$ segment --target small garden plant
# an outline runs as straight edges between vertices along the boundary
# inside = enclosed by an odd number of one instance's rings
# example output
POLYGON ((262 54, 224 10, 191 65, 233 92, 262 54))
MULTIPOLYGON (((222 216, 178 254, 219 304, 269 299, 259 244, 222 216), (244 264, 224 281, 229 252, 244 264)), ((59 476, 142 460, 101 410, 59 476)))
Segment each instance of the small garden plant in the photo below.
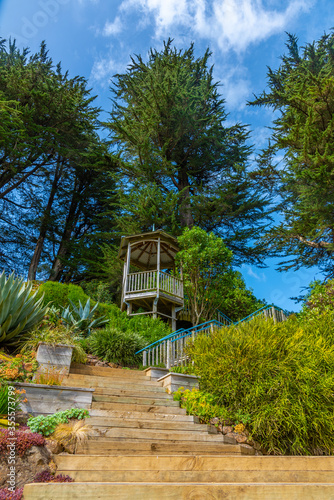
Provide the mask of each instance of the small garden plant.
POLYGON ((68 423, 70 419, 76 419, 80 420, 82 419, 89 418, 89 412, 85 409, 81 409, 74 408, 58 412, 52 415, 42 416, 44 415, 39 415, 35 417, 30 418, 27 423, 28 426, 32 432, 38 432, 44 436, 48 436, 53 433, 58 425, 64 423, 68 423))
POLYGON ((6 356, 0 355, 0 379, 13 382, 13 381, 20 382, 30 382, 38 368, 38 364, 35 358, 35 352, 27 352, 25 353, 18 354, 14 357, 10 356, 6 356))

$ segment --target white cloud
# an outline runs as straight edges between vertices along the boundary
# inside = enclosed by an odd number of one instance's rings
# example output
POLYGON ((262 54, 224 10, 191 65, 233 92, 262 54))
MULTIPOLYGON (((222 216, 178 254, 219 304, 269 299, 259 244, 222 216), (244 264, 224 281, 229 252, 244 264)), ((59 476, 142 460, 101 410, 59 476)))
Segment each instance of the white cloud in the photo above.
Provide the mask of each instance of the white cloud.
POLYGON ((123 28, 123 26, 121 20, 119 16, 116 16, 113 22, 111 22, 107 21, 104 26, 102 33, 105 36, 113 36, 117 35, 122 32, 123 28))
POLYGON ((155 24, 155 37, 160 37, 169 33, 177 27, 186 28, 199 37, 215 41, 223 52, 232 49, 239 53, 245 51, 250 44, 259 42, 276 33, 284 31, 292 20, 301 13, 307 11, 315 0, 289 0, 287 7, 283 9, 274 9, 263 0, 139 0, 124 0, 119 9, 123 12, 130 13, 136 8, 141 10, 147 20, 155 24))
POLYGON ((248 275, 253 278, 257 280, 257 281, 264 282, 266 281, 266 276, 263 272, 259 273, 257 273, 253 270, 251 266, 249 266, 243 265, 242 268, 246 270, 247 274, 248 275))
POLYGON ((106 58, 101 58, 95 61, 93 65, 89 79, 95 83, 99 83, 101 86, 106 87, 110 85, 110 80, 113 75, 117 72, 116 65, 115 61, 108 57, 106 58))

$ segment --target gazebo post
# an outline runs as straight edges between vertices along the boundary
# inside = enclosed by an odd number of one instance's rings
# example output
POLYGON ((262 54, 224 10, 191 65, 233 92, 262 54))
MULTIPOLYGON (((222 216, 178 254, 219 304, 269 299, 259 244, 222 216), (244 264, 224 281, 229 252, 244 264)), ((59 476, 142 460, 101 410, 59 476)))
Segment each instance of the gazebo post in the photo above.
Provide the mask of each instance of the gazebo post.
POLYGON ((157 318, 158 304, 159 297, 160 277, 160 268, 161 268, 160 264, 161 252, 160 237, 158 238, 157 247, 157 288, 156 297, 153 302, 153 318, 157 318))
MULTIPOLYGON (((127 287, 129 272, 130 268, 131 250, 131 245, 129 241, 127 249, 126 268, 126 274, 124 290, 124 298, 125 296, 127 291, 127 287)), ((132 312, 132 303, 130 302, 131 303, 127 303, 127 313, 129 316, 132 312)))

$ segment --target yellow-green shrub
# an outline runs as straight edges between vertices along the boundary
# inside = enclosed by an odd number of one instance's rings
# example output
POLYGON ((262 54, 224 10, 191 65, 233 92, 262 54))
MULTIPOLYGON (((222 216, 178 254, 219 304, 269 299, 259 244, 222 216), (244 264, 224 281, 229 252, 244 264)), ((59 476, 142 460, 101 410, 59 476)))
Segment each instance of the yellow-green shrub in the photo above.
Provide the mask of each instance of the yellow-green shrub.
POLYGON ((199 336, 188 348, 197 373, 201 378, 201 389, 213 395, 217 403, 235 413, 249 414, 251 418, 248 427, 255 440, 259 441, 268 452, 282 454, 306 454, 331 453, 334 448, 334 316, 330 313, 312 321, 299 322, 295 317, 281 324, 259 317, 241 325, 221 329, 208 336, 199 336))

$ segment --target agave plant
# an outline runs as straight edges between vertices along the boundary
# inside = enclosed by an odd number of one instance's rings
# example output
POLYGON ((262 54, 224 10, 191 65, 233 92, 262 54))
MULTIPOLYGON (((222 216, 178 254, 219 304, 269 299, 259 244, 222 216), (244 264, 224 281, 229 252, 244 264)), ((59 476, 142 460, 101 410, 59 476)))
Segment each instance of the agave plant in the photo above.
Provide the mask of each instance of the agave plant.
POLYGON ((98 302, 91 310, 90 301, 89 297, 84 307, 79 299, 79 307, 76 307, 74 303, 70 300, 72 310, 70 310, 70 306, 64 308, 61 315, 62 321, 75 330, 79 330, 87 334, 90 334, 91 329, 101 326, 109 321, 105 316, 93 319, 93 316, 99 304, 98 302))
POLYGON ((18 335, 28 331, 42 320, 47 307, 42 307, 43 297, 36 301, 37 290, 32 294, 32 282, 25 283, 22 278, 16 278, 13 272, 7 279, 4 270, 0 275, 0 344, 12 345, 16 343, 18 335))

